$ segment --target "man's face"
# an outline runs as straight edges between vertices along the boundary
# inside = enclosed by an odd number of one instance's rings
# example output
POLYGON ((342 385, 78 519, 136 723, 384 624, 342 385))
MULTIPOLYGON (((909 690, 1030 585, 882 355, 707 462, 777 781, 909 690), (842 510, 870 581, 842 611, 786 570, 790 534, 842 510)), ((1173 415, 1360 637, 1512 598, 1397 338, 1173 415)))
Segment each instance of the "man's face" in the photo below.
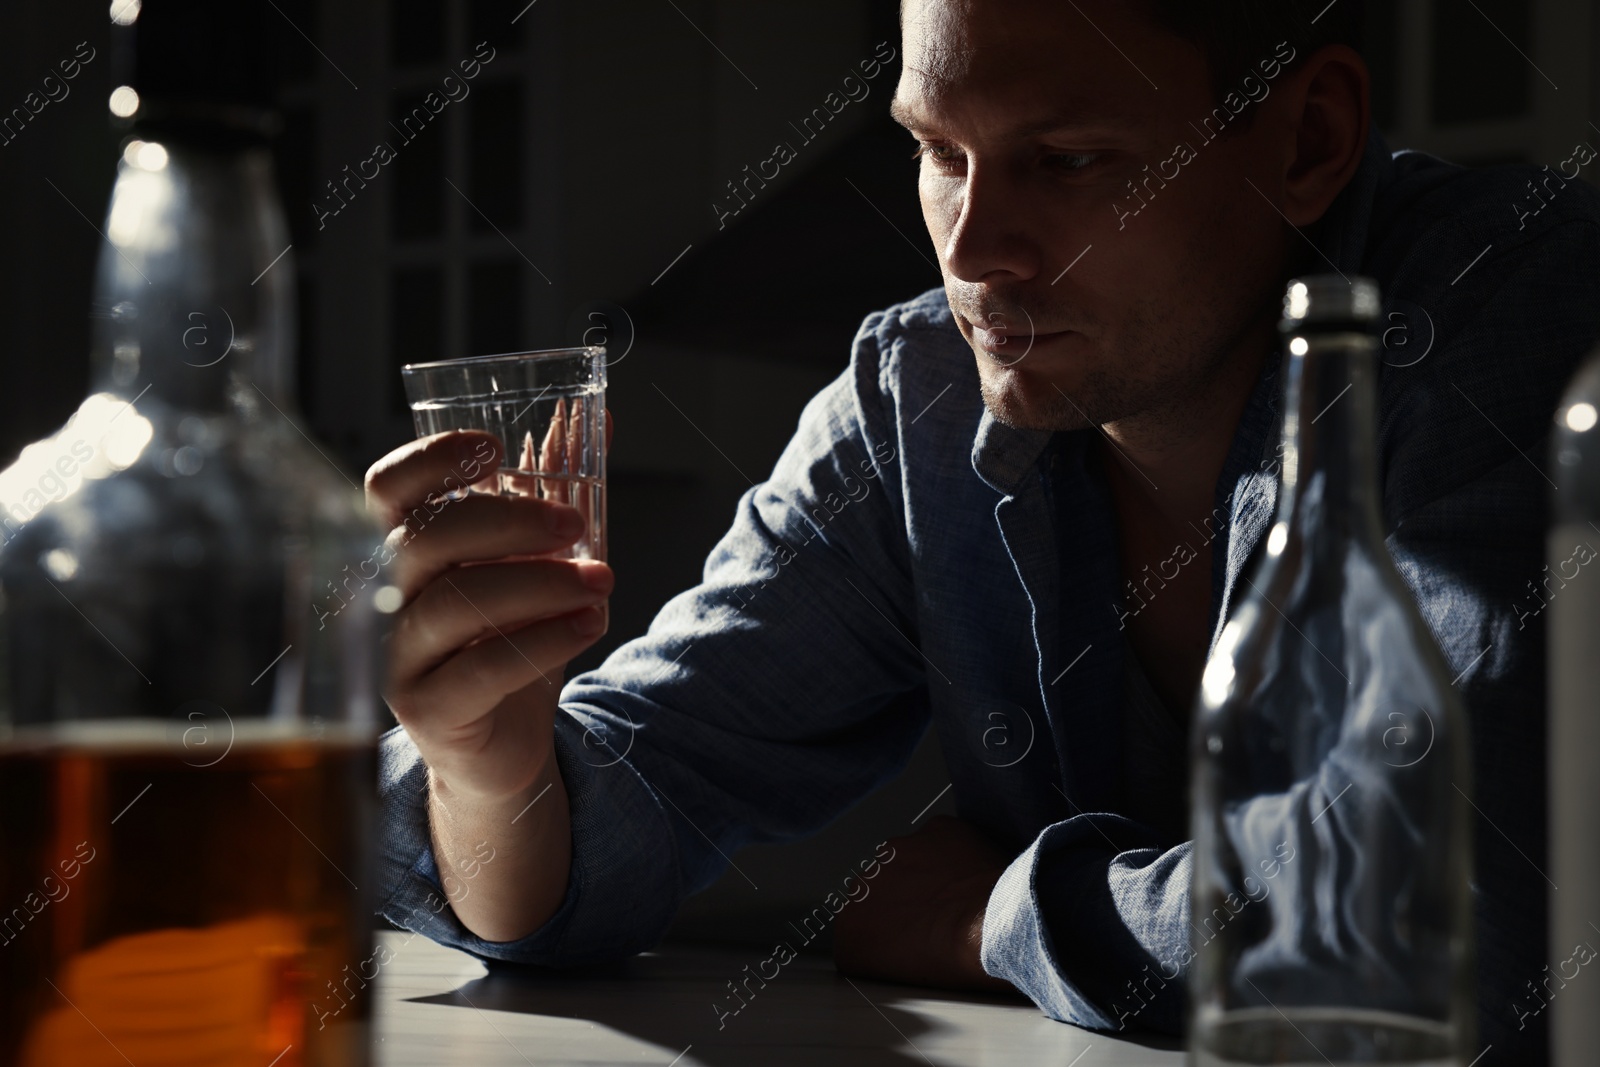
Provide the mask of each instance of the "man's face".
POLYGON ((1253 128, 1208 141, 1202 122, 1213 110, 1207 65, 1200 48, 1169 33, 1132 5, 1106 0, 907 0, 903 11, 904 63, 894 113, 923 144, 919 189, 925 220, 938 252, 950 307, 976 356, 986 405, 999 421, 1018 428, 1073 429, 1137 417, 1161 423, 1183 417, 1183 407, 1271 326, 1286 264, 1286 225, 1270 202, 1294 139, 1256 103, 1253 128))

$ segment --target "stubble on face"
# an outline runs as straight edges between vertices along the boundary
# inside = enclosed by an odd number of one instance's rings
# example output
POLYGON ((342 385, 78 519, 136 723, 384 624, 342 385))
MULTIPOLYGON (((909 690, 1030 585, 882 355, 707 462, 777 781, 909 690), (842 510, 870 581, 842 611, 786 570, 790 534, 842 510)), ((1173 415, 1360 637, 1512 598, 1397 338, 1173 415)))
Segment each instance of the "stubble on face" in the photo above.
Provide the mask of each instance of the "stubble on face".
MULTIPOLYGON (((1218 301, 1203 301, 1176 306, 1153 294, 1128 301, 1115 322, 1096 322, 1077 312, 1087 344, 1095 347, 1079 365, 1054 374, 1029 366, 1026 355, 1007 366, 981 349, 975 349, 983 400, 988 411, 1003 425, 1020 430, 1072 431, 1118 424, 1141 436, 1167 436, 1209 418, 1205 399, 1240 373, 1234 356, 1247 334, 1271 314, 1271 306, 1261 307, 1242 317, 1218 301)), ((1207 269, 1203 250, 1192 250, 1184 257, 1195 271, 1207 269)), ((965 284, 946 275, 947 296, 965 284)))

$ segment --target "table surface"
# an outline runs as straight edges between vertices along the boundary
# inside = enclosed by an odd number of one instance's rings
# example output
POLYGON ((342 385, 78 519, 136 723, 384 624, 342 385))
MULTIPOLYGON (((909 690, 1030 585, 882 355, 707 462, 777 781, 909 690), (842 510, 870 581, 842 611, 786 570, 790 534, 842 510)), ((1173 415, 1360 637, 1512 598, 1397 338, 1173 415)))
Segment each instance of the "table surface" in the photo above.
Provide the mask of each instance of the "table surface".
POLYGON ((722 1018, 718 1013, 738 1006, 726 985, 755 972, 764 955, 758 951, 672 944, 614 967, 563 975, 497 966, 492 975, 480 960, 407 932, 381 931, 377 936, 390 955, 377 985, 376 1046, 379 1067, 499 1067, 623 1064, 668 1067, 783 1067, 824 1063, 834 1067, 908 1067, 912 1065, 1046 1065, 1050 1067, 1114 1067, 1178 1065, 1184 1057, 1176 1041, 1118 1039, 1051 1020, 1024 999, 970 995, 845 978, 823 957, 799 956, 762 987, 752 978, 744 1009, 722 1018))

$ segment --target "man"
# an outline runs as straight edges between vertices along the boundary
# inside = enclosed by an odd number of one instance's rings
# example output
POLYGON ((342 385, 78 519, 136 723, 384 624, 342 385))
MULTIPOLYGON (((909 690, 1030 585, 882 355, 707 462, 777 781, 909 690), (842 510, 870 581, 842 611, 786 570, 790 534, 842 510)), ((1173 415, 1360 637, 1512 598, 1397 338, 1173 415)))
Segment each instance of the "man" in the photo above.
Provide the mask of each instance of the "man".
MULTIPOLYGON (((1204 659, 1259 552, 1276 501, 1279 363, 1273 332, 1289 277, 1336 271, 1379 280, 1390 326, 1413 331, 1380 371, 1379 455, 1388 546, 1444 651, 1475 726, 1478 963, 1483 1064, 1544 1057, 1544 1019, 1517 1015, 1515 998, 1544 974, 1543 645, 1539 619, 1516 614, 1525 583, 1541 574, 1546 481, 1538 466, 1558 393, 1600 331, 1600 205, 1572 170, 1466 171, 1415 153, 1392 158, 1370 125, 1368 75, 1354 44, 1360 4, 1096 0, 908 0, 902 11, 904 67, 892 111, 921 144, 920 196, 945 287, 866 319, 845 372, 811 401, 769 481, 747 492, 697 586, 668 602, 646 634, 561 688, 561 668, 600 632, 611 577, 604 564, 503 560, 575 541, 573 515, 543 502, 476 497, 449 504, 403 552, 388 699, 403 727, 384 737, 384 915, 486 958, 559 966, 622 957, 656 943, 684 896, 709 884, 742 845, 791 839, 821 828, 900 769, 930 721, 938 730, 961 816, 897 840, 868 897, 839 913, 835 957, 847 972, 960 988, 1017 988, 1055 1018, 1098 1029, 1126 1025, 1129 986, 1189 943, 1186 720, 1204 659), (1125 591, 1182 543, 1197 556, 1137 611, 1125 591)), ((395 529, 462 462, 490 455, 481 434, 427 438, 392 453, 367 475, 373 505, 395 529)), ((1175 1032, 1182 1024, 1183 982, 1152 991, 1131 1024, 1175 1032)))

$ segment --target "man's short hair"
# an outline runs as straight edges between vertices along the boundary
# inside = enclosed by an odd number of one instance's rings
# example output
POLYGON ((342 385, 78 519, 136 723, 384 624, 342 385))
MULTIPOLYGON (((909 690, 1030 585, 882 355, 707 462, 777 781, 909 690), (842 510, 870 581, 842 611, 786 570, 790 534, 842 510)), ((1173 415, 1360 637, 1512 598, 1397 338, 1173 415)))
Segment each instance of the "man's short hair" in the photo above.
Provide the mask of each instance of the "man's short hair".
POLYGON ((1249 76, 1260 77, 1262 63, 1273 59, 1281 41, 1294 49, 1295 60, 1286 66, 1291 70, 1302 64, 1305 58, 1324 46, 1341 43, 1361 52, 1365 0, 1240 0, 1139 0, 1163 28, 1200 47, 1208 62, 1214 105, 1230 92, 1240 92, 1241 83, 1249 76))

